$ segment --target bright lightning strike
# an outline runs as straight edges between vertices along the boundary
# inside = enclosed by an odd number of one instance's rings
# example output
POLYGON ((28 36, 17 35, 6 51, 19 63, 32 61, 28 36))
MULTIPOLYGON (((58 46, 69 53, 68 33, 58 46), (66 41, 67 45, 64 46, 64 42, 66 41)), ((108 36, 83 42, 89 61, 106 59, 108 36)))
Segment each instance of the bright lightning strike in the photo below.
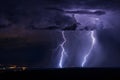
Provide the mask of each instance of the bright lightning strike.
POLYGON ((94 35, 94 31, 91 31, 90 34, 91 40, 92 38, 92 43, 91 47, 88 52, 85 56, 84 58, 81 66, 84 67, 85 63, 86 63, 87 59, 91 53, 92 50, 95 44, 96 39, 95 39, 94 35))
POLYGON ((61 43, 60 45, 62 49, 60 56, 59 67, 62 68, 63 68, 63 64, 64 56, 68 54, 66 52, 64 46, 64 45, 66 42, 67 41, 65 35, 64 31, 62 31, 62 35, 63 39, 62 45, 61 43))

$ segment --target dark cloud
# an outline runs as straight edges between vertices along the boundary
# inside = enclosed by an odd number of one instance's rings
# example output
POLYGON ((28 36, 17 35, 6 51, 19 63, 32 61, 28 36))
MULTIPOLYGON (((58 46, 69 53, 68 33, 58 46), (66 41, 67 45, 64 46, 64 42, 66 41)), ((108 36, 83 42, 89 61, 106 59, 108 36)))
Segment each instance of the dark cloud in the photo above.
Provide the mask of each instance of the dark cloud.
POLYGON ((72 21, 72 20, 69 19, 71 18, 60 13, 58 13, 54 11, 48 11, 44 9, 47 7, 55 7, 71 9, 72 8, 103 8, 101 9, 105 8, 110 9, 114 8, 117 9, 119 8, 119 4, 117 0, 116 1, 110 0, 111 1, 107 0, 73 0, 75 1, 67 0, 55 0, 57 1, 51 0, 37 0, 23 1, 25 0, 18 1, 20 0, 16 1, 8 1, 4 0, 6 1, 1 1, 1 5, 0 12, 1 10, 0 16, 5 17, 3 18, 5 19, 1 18, 2 22, 4 21, 4 23, 2 24, 0 24, 1 26, 10 26, 15 24, 17 28, 18 27, 21 26, 28 27, 32 25, 36 27, 42 27, 46 26, 45 27, 49 25, 61 24, 66 25, 64 24, 68 24, 70 25, 72 21), (8 24, 7 22, 9 22, 9 25, 8 24), (56 18, 57 17, 59 18, 56 18), (56 19, 58 20, 55 20, 56 19))

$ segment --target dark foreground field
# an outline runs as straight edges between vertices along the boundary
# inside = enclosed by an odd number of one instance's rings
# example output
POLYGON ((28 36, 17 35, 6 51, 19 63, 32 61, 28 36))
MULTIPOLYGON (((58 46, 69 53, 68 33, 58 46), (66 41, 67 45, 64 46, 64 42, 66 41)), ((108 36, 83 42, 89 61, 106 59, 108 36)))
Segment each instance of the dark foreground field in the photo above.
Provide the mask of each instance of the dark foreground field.
POLYGON ((57 79, 64 78, 68 77, 66 78, 73 78, 77 79, 93 77, 93 78, 98 77, 109 77, 107 78, 114 77, 119 77, 120 69, 118 68, 67 68, 65 69, 36 69, 35 71, 35 69, 23 71, 4 71, 0 73, 1 74, 0 77, 1 78, 4 80, 6 78, 17 78, 22 80, 25 79, 31 79, 33 78, 35 80, 39 78, 42 79, 48 79, 55 78, 57 79))

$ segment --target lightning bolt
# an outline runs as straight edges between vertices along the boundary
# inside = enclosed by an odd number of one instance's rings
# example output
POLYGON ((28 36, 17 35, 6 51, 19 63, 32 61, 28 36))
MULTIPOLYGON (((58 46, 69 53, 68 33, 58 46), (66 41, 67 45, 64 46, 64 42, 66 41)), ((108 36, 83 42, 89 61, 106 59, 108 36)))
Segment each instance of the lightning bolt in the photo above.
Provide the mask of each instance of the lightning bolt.
POLYGON ((60 56, 59 67, 62 68, 63 68, 63 63, 65 55, 67 55, 66 51, 65 50, 64 45, 66 42, 67 41, 65 36, 65 32, 63 31, 62 30, 62 35, 63 41, 60 45, 60 46, 62 50, 60 56))
POLYGON ((90 34, 90 36, 92 40, 92 44, 87 54, 85 55, 82 63, 81 66, 84 67, 84 66, 87 61, 87 59, 91 53, 91 51, 92 51, 95 44, 96 40, 94 36, 94 31, 91 31, 90 34))

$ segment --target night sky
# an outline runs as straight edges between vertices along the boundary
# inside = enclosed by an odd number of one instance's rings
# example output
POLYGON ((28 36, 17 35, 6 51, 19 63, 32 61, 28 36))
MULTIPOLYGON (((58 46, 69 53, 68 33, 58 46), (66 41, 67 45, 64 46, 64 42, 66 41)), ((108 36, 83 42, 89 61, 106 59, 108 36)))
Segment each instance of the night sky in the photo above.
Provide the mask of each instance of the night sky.
MULTIPOLYGON (((44 28, 48 26, 53 26, 57 25, 59 27, 63 27, 68 26, 74 23, 73 17, 72 19, 70 15, 67 15, 60 12, 47 10, 46 8, 52 7, 59 8, 67 10, 86 9, 100 9, 106 12, 106 14, 101 16, 81 15, 77 14, 75 18, 83 25, 81 26, 93 26, 93 18, 91 17, 95 17, 100 18, 100 23, 101 21, 105 29, 96 30, 95 32, 96 42, 95 46, 90 55, 88 59, 85 67, 120 67, 120 36, 119 38, 120 32, 120 3, 116 0, 1 0, 0 3, 0 64, 10 64, 25 65, 30 67, 45 68, 57 68, 60 57, 61 48, 59 46, 62 42, 63 40, 62 35, 60 31, 48 30, 39 30, 39 28, 44 28), (32 27, 33 26, 37 29, 33 29, 32 27)), ((65 31, 65 34, 67 41, 64 46, 65 49, 68 55, 67 56, 64 63, 64 67, 81 67, 81 62, 82 64, 84 54, 89 50, 91 44, 90 40, 89 31, 65 31)))

